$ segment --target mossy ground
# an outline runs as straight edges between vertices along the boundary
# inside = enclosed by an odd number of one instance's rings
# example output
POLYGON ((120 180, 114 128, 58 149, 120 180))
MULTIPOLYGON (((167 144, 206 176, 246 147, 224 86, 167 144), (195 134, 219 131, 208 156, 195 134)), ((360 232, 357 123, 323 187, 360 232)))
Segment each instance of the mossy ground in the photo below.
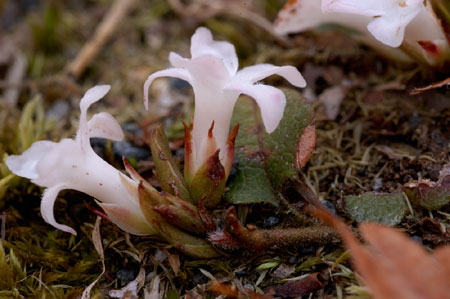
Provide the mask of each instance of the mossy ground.
MULTIPOLYGON (((325 32, 318 34, 310 33, 292 37, 287 44, 278 40, 256 25, 236 16, 222 14, 208 18, 183 18, 176 15, 165 0, 141 1, 91 63, 81 78, 75 80, 66 74, 66 67, 92 33, 112 1, 2 1, 0 7, 2 40, 14 40, 15 49, 27 58, 28 64, 20 89, 17 108, 2 104, 0 111, 0 154, 19 154, 37 139, 57 140, 74 134, 78 117, 78 100, 85 90, 94 85, 104 83, 112 85, 112 90, 105 100, 95 106, 93 110, 108 110, 122 123, 139 123, 143 129, 157 121, 162 121, 174 147, 179 149, 182 144, 181 119, 189 119, 192 106, 191 92, 177 81, 156 81, 151 95, 161 101, 152 101, 148 113, 142 105, 142 84, 150 73, 168 67, 168 51, 175 51, 187 56, 190 36, 197 26, 204 25, 212 29, 216 39, 227 39, 236 46, 241 66, 264 62, 280 65, 290 64, 299 67, 309 83, 309 93, 318 95, 328 88, 351 82, 336 119, 332 121, 327 119, 320 101, 311 102, 316 112, 317 147, 309 163, 300 175, 321 199, 334 207, 340 216, 347 217, 342 196, 373 190, 391 192, 410 179, 425 178, 436 179, 441 166, 448 162, 450 113, 449 91, 442 89, 415 96, 408 95, 412 88, 445 78, 445 74, 420 67, 412 67, 395 64, 342 36, 325 32), (61 100, 71 109, 56 122, 45 118, 45 112, 61 100), (394 149, 395 155, 389 156, 385 148, 394 149)), ((365 292, 361 282, 352 270, 344 248, 334 245, 315 248, 291 248, 261 253, 236 252, 214 260, 194 260, 179 254, 173 248, 153 238, 129 236, 110 223, 102 221, 100 227, 104 252, 106 271, 91 293, 94 298, 107 297, 108 290, 120 288, 135 278, 142 268, 146 272, 145 288, 150 288, 158 276, 161 294, 168 298, 177 298, 193 288, 212 297, 212 293, 205 291, 209 273, 218 279, 262 290, 314 272, 320 272, 327 278, 325 287, 313 293, 311 298, 340 297, 351 294, 364 296, 365 292), (280 278, 273 272, 281 266, 294 270, 285 278, 280 278), (169 258, 161 259, 163 251, 169 258)), ((75 237, 55 229, 43 222, 39 212, 41 190, 27 180, 10 176, 3 163, 0 167, 0 192, 0 211, 3 215, 2 237, 4 242, 0 255, 0 298, 77 298, 102 271, 102 265, 91 238, 96 216, 89 208, 95 206, 94 200, 83 194, 69 191, 61 193, 55 207, 56 219, 75 228, 79 234, 75 237)), ((450 209, 448 205, 436 213, 416 209, 399 226, 429 248, 449 242, 450 209)), ((294 227, 297 219, 282 205, 277 209, 261 205, 239 206, 239 217, 259 227, 294 227)), ((259 1, 256 10, 270 20, 274 19, 283 1, 259 1)), ((133 161, 139 171, 152 181, 152 165, 151 161, 133 161)), ((109 144, 104 147, 105 158, 122 170, 120 159, 115 159, 109 144)), ((137 146, 144 146, 142 136, 129 134, 128 139, 137 146)), ((298 195, 289 191, 286 195, 291 204, 300 201, 298 195)), ((0 65, 0 80, 5 74, 8 64, 0 65)), ((219 209, 214 214, 220 217, 223 211, 219 209)))

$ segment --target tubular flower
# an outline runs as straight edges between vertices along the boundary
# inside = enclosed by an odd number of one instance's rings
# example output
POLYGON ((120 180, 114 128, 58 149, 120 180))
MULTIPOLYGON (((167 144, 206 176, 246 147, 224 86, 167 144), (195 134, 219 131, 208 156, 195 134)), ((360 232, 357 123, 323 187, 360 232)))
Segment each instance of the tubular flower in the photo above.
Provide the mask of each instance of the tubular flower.
POLYGON ((398 49, 394 49, 376 40, 370 33, 367 28, 367 24, 371 21, 372 17, 364 15, 352 15, 324 10, 328 2, 317 0, 292 0, 285 5, 279 13, 274 25, 274 29, 276 33, 281 35, 306 31, 323 25, 332 24, 336 24, 352 30, 347 32, 351 33, 352 37, 363 43, 367 44, 390 58, 401 61, 410 62, 411 58, 402 51, 398 49))
POLYGON ((237 132, 237 128, 229 135, 230 124, 234 106, 240 94, 244 94, 253 98, 259 106, 266 131, 270 133, 274 131, 282 118, 286 102, 285 96, 281 90, 264 84, 255 84, 259 81, 273 74, 277 74, 283 77, 293 85, 299 87, 304 87, 306 83, 299 71, 294 66, 276 66, 269 64, 260 64, 248 67, 238 71, 238 59, 233 45, 223 41, 214 41, 211 32, 207 29, 202 27, 197 29, 191 39, 191 59, 185 58, 173 52, 168 56, 173 68, 156 72, 150 75, 144 85, 144 98, 146 109, 148 104, 148 89, 154 79, 166 76, 179 78, 186 81, 192 85, 195 95, 195 108, 193 120, 190 130, 186 127, 186 147, 185 178, 189 187, 196 173, 204 170, 207 164, 212 163, 215 155, 221 163, 226 179, 232 166, 234 153, 234 138, 237 132))
POLYGON ((138 183, 120 172, 97 155, 92 148, 89 138, 94 137, 106 138, 117 141, 123 139, 123 133, 119 124, 109 113, 103 112, 96 114, 88 121, 87 116, 87 111, 90 106, 102 98, 111 88, 107 85, 93 87, 87 91, 80 102, 80 125, 75 139, 64 139, 57 143, 49 141, 38 141, 22 154, 8 157, 6 163, 10 170, 17 175, 31 179, 33 183, 46 188, 42 196, 41 209, 42 216, 46 222, 61 230, 77 235, 74 229, 56 222, 53 211, 54 203, 60 190, 71 189, 83 192, 95 198, 112 221, 124 230, 137 235, 154 234, 155 230, 147 221, 140 208, 138 196, 138 183))
POLYGON ((442 26, 433 11, 429 0, 425 6, 423 0, 367 0, 363 1, 355 0, 296 0, 289 3, 281 11, 275 24, 275 31, 281 34, 299 32, 327 23, 335 23, 357 31, 362 34, 354 35, 359 40, 373 47, 377 50, 393 58, 406 61, 415 59, 432 65, 436 65, 449 58, 449 47, 442 26))
POLYGON ((372 17, 367 26, 368 31, 380 42, 391 47, 398 47, 402 45, 405 50, 412 55, 422 57, 430 64, 436 64, 448 58, 449 48, 444 31, 431 6, 429 0, 425 6, 423 0, 368 0, 364 1, 352 0, 322 0, 322 11, 325 13, 346 13, 372 17))

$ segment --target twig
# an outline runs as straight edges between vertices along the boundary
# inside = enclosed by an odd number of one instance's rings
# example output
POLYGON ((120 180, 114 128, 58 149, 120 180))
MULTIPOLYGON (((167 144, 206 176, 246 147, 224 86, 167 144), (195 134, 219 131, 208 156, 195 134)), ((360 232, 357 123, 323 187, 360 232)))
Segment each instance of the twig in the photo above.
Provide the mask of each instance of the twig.
POLYGON ((225 249, 230 248, 232 249, 243 248, 253 251, 268 249, 284 248, 291 246, 309 247, 315 245, 320 245, 340 242, 340 238, 333 228, 321 225, 303 228, 269 229, 258 229, 253 226, 244 227, 239 221, 234 207, 230 207, 226 212, 224 229, 222 239, 217 238, 210 234, 210 241, 214 244, 225 249))
POLYGON ((87 43, 86 43, 73 62, 69 65, 68 70, 76 79, 82 74, 86 67, 97 54, 119 25, 134 6, 137 0, 116 0, 96 30, 91 40, 87 43))
POLYGON ((449 86, 450 84, 450 77, 441 81, 433 83, 429 85, 422 87, 417 87, 413 89, 410 93, 412 95, 416 95, 428 90, 435 89, 445 86, 449 86))
POLYGON ((1 219, 1 229, 0 233, 2 246, 4 245, 4 243, 6 235, 6 212, 2 212, 1 219))

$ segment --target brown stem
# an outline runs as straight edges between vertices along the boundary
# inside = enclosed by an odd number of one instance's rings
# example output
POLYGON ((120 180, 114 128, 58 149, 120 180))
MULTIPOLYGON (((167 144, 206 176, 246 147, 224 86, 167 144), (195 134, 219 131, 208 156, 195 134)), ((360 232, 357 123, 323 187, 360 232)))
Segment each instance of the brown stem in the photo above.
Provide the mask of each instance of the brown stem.
POLYGON ((258 229, 255 227, 245 227, 239 222, 235 207, 231 207, 226 211, 224 232, 229 234, 241 248, 246 248, 252 250, 270 249, 286 247, 296 245, 294 246, 306 247, 340 242, 339 235, 331 228, 324 226, 318 226, 303 228, 271 229, 272 230, 258 229))

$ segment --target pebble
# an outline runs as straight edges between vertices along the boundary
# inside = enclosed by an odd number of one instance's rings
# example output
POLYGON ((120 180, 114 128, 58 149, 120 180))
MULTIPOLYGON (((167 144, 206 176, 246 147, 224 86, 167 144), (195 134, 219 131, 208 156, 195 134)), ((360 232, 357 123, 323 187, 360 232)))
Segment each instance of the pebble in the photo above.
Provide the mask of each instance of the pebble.
POLYGON ((255 289, 253 285, 249 284, 245 284, 243 287, 252 291, 255 291, 255 289))
POLYGON ((373 190, 376 191, 380 190, 381 189, 383 185, 382 180, 381 178, 377 178, 376 177, 375 182, 373 185, 373 190))
POLYGON ((192 87, 191 86, 187 81, 176 78, 171 78, 170 81, 170 88, 176 91, 184 92, 188 89, 192 87))
POLYGON ((126 123, 121 126, 123 131, 127 132, 134 135, 138 136, 142 134, 142 129, 135 123, 126 123))
POLYGON ((104 155, 106 147, 106 140, 102 138, 90 138, 90 143, 92 147, 96 154, 103 158, 104 158, 104 155))
POLYGON ((291 264, 295 264, 297 260, 297 257, 296 256, 293 256, 289 257, 288 263, 291 264))
POLYGON ((245 269, 240 271, 235 272, 236 277, 243 277, 247 275, 248 273, 245 269))
POLYGON ((137 273, 138 272, 133 269, 122 269, 118 271, 116 275, 117 277, 124 285, 130 282, 136 278, 137 273))
POLYGON ((148 160, 150 156, 150 151, 144 148, 138 147, 137 147, 126 141, 122 141, 120 142, 114 142, 112 146, 112 148, 114 155, 120 158, 123 156, 128 159, 130 158, 134 158, 139 161, 140 160, 148 160))
POLYGON ((192 284, 195 286, 202 284, 204 284, 208 282, 209 280, 206 276, 201 273, 197 273, 193 278, 192 280, 192 284))
POLYGON ((303 247, 305 248, 301 248, 300 253, 302 255, 311 255, 315 254, 316 250, 316 248, 312 247, 303 247))
POLYGON ((327 200, 322 200, 321 202, 325 208, 329 211, 334 214, 338 214, 337 213, 336 209, 333 203, 327 200))
POLYGON ((272 228, 280 223, 280 219, 274 216, 270 216, 264 220, 264 228, 272 228))

